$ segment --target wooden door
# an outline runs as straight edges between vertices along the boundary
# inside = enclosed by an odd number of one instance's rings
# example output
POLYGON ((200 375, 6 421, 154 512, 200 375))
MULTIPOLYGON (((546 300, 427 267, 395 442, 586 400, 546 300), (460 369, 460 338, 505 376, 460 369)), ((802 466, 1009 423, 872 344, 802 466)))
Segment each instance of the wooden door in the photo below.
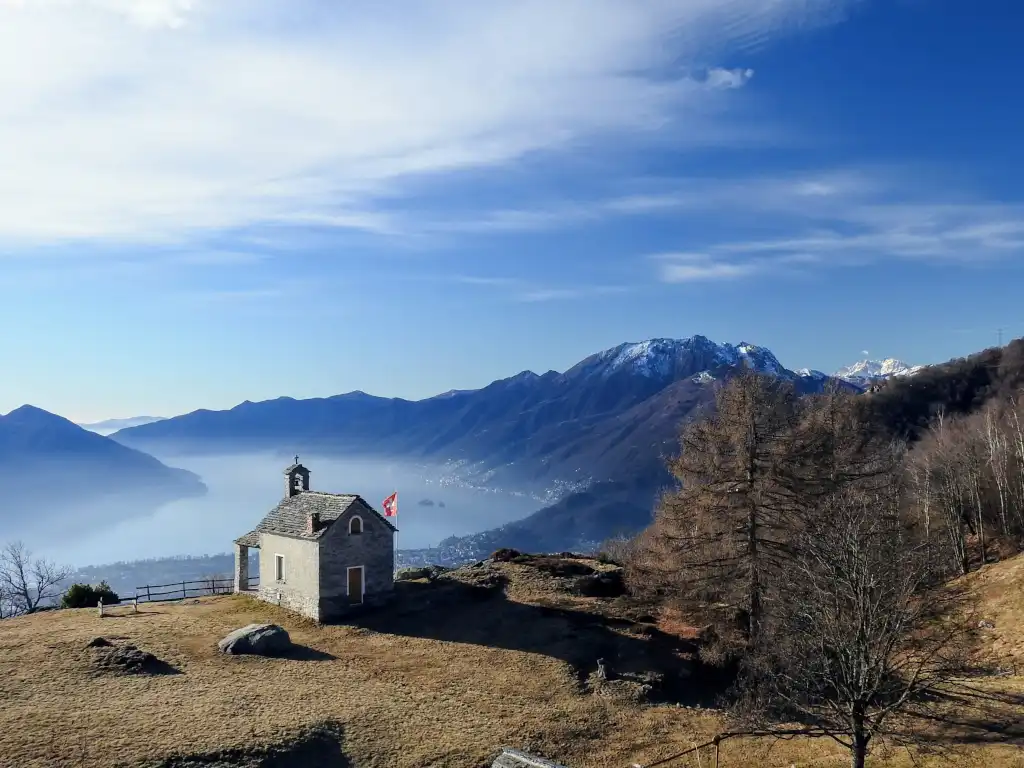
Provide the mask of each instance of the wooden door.
POLYGON ((359 604, 363 602, 364 584, 364 568, 361 566, 348 568, 348 594, 350 604, 359 604))

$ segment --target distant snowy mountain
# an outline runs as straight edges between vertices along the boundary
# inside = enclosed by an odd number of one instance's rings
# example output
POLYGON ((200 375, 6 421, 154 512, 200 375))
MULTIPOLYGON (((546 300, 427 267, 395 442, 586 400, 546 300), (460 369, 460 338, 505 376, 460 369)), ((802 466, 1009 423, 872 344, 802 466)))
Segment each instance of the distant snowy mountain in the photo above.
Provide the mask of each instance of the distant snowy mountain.
POLYGON ((125 418, 104 420, 99 422, 77 424, 84 429, 102 435, 107 436, 119 430, 143 425, 163 420, 165 417, 142 416, 125 418))
POLYGON ((925 366, 911 366, 904 362, 893 358, 889 358, 879 361, 865 359, 837 371, 834 376, 850 383, 862 385, 891 378, 914 375, 925 366))
POLYGON ((744 342, 737 345, 717 343, 703 336, 697 335, 683 339, 657 338, 639 342, 625 343, 591 356, 564 373, 568 378, 577 375, 598 375, 606 378, 624 372, 652 379, 678 378, 692 371, 706 372, 725 366, 737 367, 743 363, 760 372, 783 376, 787 371, 768 349, 744 342))

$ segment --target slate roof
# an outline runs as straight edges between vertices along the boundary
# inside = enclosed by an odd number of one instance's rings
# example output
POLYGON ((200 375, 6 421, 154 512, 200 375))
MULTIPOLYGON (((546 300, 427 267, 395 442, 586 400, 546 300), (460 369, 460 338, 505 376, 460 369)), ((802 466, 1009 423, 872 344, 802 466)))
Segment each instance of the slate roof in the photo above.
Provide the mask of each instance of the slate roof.
POLYGON ((236 540, 237 544, 250 547, 259 547, 259 534, 263 532, 308 540, 317 540, 323 535, 331 523, 339 518, 355 504, 377 517, 392 531, 397 531, 396 527, 358 495, 346 494, 337 494, 315 491, 304 491, 293 496, 285 498, 269 513, 262 520, 255 529, 236 540), (313 533, 307 533, 307 521, 310 513, 320 513, 321 528, 313 533))

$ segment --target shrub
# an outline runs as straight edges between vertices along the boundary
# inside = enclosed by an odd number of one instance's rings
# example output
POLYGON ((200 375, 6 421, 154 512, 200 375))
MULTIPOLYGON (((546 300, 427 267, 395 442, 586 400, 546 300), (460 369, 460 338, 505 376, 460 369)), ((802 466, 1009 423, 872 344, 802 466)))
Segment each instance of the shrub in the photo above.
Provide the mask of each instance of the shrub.
POLYGON ((616 597, 626 594, 627 590, 621 570, 604 572, 583 576, 575 581, 574 587, 579 595, 594 597, 616 597))
POLYGON ((504 547, 495 551, 492 555, 492 560, 496 562, 509 562, 521 556, 520 552, 514 549, 504 547))
POLYGON ((539 570, 552 576, 559 577, 586 576, 594 573, 594 568, 586 564, 570 560, 564 560, 557 556, 545 556, 541 555, 526 559, 517 557, 513 562, 530 565, 539 570))
POLYGON ((618 536, 607 540, 600 546, 595 558, 601 563, 620 566, 624 565, 628 560, 632 552, 632 539, 625 536, 618 536))
POLYGON ((120 598, 109 586, 104 580, 97 585, 92 585, 77 583, 71 586, 62 597, 61 608, 83 608, 96 607, 102 597, 104 605, 120 603, 120 598))

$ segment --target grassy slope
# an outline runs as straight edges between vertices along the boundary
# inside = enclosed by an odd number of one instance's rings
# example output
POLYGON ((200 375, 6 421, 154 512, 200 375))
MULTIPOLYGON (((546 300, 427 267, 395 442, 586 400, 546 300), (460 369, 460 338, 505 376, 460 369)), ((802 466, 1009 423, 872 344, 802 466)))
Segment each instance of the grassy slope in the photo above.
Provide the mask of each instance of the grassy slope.
MULTIPOLYGON (((437 587, 411 584, 405 606, 355 626, 317 627, 276 609, 239 596, 205 598, 188 604, 157 605, 100 619, 95 610, 50 612, 0 623, 0 764, 23 766, 107 766, 284 740, 308 724, 331 719, 344 726, 344 750, 355 766, 483 766, 501 745, 531 749, 579 768, 611 768, 664 758, 715 732, 719 722, 714 712, 670 706, 640 707, 621 697, 594 694, 580 683, 580 660, 598 630, 623 643, 645 643, 635 624, 602 622, 601 616, 622 613, 616 601, 574 597, 553 587, 557 582, 528 565, 504 564, 494 567, 509 581, 505 596, 459 606, 420 605, 437 587), (147 678, 94 676, 85 644, 96 635, 127 639, 180 669, 183 674, 147 678), (286 627, 295 641, 319 652, 292 659, 232 658, 216 652, 216 641, 230 630, 254 621, 274 621, 286 627)), ((985 617, 996 625, 991 635, 1004 655, 1014 655, 1024 670, 1024 644, 1019 631, 1024 614, 1024 558, 988 567, 976 577, 986 601, 985 617)), ((770 744, 736 741, 722 748, 722 766, 844 765, 845 757, 824 741, 770 744)), ((1022 754, 1007 747, 972 747, 958 755, 955 765, 1003 768, 1024 766, 1022 754)), ((482 572, 466 569, 459 578, 471 582, 482 572)), ((884 765, 911 765, 902 754, 884 765)), ((1003 681, 1019 688, 1021 677, 1003 681)))

